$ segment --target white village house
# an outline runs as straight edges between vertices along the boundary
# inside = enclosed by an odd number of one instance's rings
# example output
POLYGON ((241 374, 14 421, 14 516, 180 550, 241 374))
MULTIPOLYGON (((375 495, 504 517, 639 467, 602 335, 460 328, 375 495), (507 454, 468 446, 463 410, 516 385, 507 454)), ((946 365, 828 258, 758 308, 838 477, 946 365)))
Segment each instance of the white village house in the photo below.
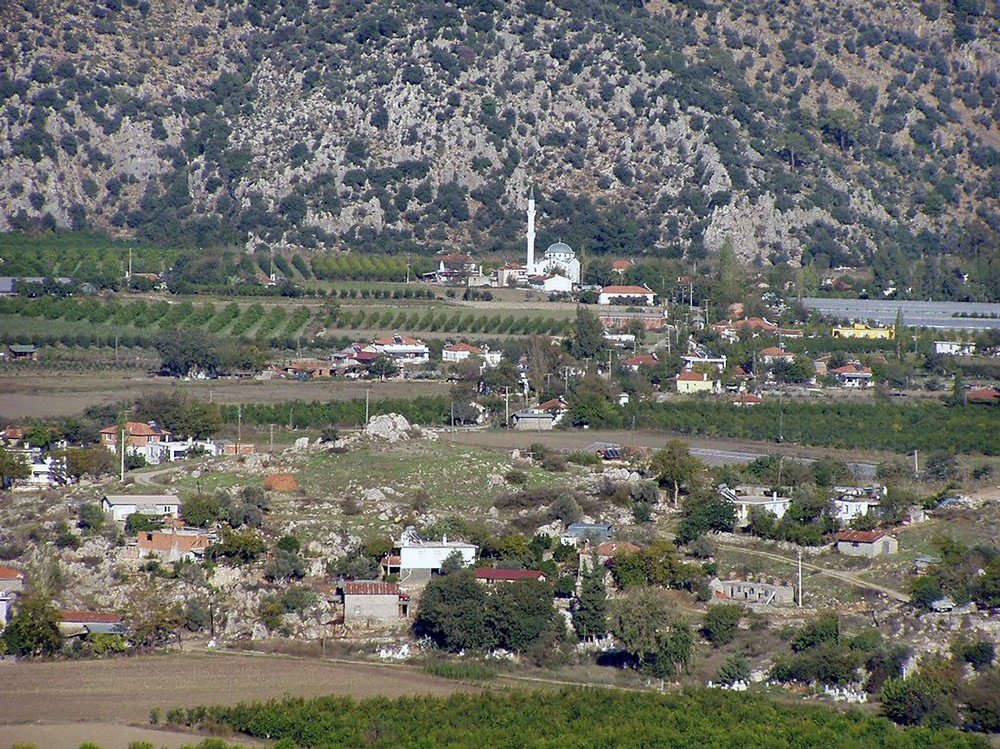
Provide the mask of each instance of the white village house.
POLYGON ((877 556, 895 554, 898 550, 898 542, 894 537, 879 531, 860 531, 850 530, 837 533, 834 537, 837 551, 846 555, 873 558, 877 556))
POLYGON ((139 513, 152 516, 163 516, 176 517, 180 515, 181 501, 176 495, 105 495, 101 502, 101 506, 105 513, 110 514, 113 520, 124 522, 129 515, 139 513))
POLYGON ((398 365, 402 366, 418 364, 426 364, 430 359, 430 351, 428 347, 422 340, 399 334, 395 334, 391 336, 375 339, 372 343, 372 347, 377 354, 389 357, 398 365))
POLYGON ((385 575, 399 574, 401 583, 420 584, 426 582, 433 575, 439 573, 444 562, 452 554, 457 553, 461 558, 463 566, 471 567, 475 562, 479 548, 473 544, 459 541, 449 541, 446 536, 440 541, 421 540, 412 527, 408 527, 403 533, 392 551, 382 561, 382 568, 385 575))
POLYGON ((655 295, 653 291, 646 286, 628 285, 611 285, 602 287, 598 299, 598 305, 610 305, 622 300, 628 303, 643 306, 653 306, 655 295))

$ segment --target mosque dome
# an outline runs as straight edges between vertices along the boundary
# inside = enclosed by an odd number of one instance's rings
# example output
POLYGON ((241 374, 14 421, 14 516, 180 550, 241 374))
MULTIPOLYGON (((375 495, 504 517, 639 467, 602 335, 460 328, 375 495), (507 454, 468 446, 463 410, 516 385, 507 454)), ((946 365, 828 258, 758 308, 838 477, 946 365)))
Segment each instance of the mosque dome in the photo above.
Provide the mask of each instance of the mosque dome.
POLYGON ((573 255, 574 253, 570 246, 560 241, 553 244, 548 247, 544 255, 553 255, 562 254, 573 255))

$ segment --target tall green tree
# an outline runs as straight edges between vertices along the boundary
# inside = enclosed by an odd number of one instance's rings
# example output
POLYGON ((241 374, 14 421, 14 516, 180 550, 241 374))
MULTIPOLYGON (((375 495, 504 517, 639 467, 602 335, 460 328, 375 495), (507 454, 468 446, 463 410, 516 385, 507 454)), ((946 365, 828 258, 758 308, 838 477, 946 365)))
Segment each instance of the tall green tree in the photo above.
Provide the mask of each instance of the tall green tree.
POLYGON ((743 294, 744 289, 740 270, 731 235, 727 235, 720 249, 718 263, 718 282, 716 298, 719 303, 726 305, 737 301, 743 294))
POLYGON ((537 642, 542 634, 554 628, 556 614, 553 604, 553 592, 551 584, 541 581, 527 580, 502 585, 489 597, 488 618, 492 638, 497 646, 515 652, 524 652, 537 642))
POLYGON ((595 314, 584 306, 578 306, 576 318, 570 344, 570 352, 578 359, 585 359, 594 357, 604 347, 603 327, 595 314))
POLYGON ((8 653, 20 656, 47 656, 57 653, 62 646, 63 638, 59 630, 59 614, 51 600, 45 596, 34 594, 29 594, 22 597, 11 621, 3 632, 3 641, 8 653))
POLYGON ((451 651, 467 649, 484 649, 492 646, 494 640, 488 624, 488 595, 483 586, 478 583, 470 571, 460 571, 432 579, 426 587, 420 601, 418 613, 414 623, 414 630, 418 636, 430 637, 439 647, 451 651))
POLYGON ((681 440, 671 440, 666 443, 664 447, 654 455, 650 465, 650 473, 655 476, 660 485, 672 488, 674 507, 679 506, 681 488, 687 486, 693 482, 702 470, 704 466, 700 460, 691 455, 688 445, 681 440))
POLYGON ((392 358, 384 355, 380 355, 371 361, 368 367, 368 372, 382 380, 395 375, 399 372, 399 367, 392 358))
POLYGON ((661 677, 673 673, 689 664, 693 651, 693 636, 687 623, 677 616, 677 605, 664 591, 653 588, 638 588, 615 600, 611 610, 610 629, 629 654, 636 658, 641 668, 661 677))
POLYGON ((0 446, 0 489, 6 489, 10 487, 14 481, 27 478, 31 475, 31 469, 23 455, 8 450, 0 446))
POLYGON ((607 614, 608 606, 605 579, 606 572, 604 567, 598 563, 598 559, 595 554, 591 559, 590 569, 582 575, 580 594, 573 611, 572 621, 575 632, 580 638, 595 637, 603 636, 607 631, 607 614))

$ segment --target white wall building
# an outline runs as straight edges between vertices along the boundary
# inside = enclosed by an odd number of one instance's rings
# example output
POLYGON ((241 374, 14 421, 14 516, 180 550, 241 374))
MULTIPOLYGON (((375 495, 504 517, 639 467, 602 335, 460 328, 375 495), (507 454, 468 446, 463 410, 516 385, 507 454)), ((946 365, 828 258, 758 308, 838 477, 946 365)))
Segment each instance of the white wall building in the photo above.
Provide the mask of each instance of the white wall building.
POLYGON ((137 513, 154 516, 165 516, 176 517, 180 515, 181 501, 177 496, 171 495, 106 495, 101 502, 102 509, 116 521, 124 522, 129 515, 137 513))
POLYGON ((629 285, 610 285, 602 288, 598 298, 598 304, 603 305, 610 305, 621 299, 630 300, 641 300, 636 303, 646 306, 653 306, 655 294, 652 290, 645 286, 629 285))
POLYGON ((532 187, 529 191, 527 211, 527 242, 526 273, 527 277, 545 275, 560 275, 568 279, 571 285, 579 285, 581 277, 581 265, 570 246, 560 241, 549 246, 542 257, 536 261, 535 254, 535 203, 532 187))
POLYGON ((484 352, 482 348, 465 343, 459 343, 447 346, 442 349, 442 361, 450 363, 458 363, 464 361, 473 356, 482 356, 484 352))
POLYGON ((764 487, 738 487, 734 490, 725 487, 720 489, 722 496, 734 505, 737 527, 743 527, 748 526, 751 510, 758 509, 772 513, 776 518, 781 519, 790 506, 791 498, 778 496, 774 491, 767 493, 764 487))
POLYGON ((399 365, 426 364, 430 358, 430 350, 421 340, 398 334, 392 336, 376 339, 372 342, 372 346, 377 353, 391 358, 399 365))
POLYGON ((934 341, 934 350, 935 354, 963 356, 971 356, 975 354, 976 346, 974 342, 954 341, 934 341))

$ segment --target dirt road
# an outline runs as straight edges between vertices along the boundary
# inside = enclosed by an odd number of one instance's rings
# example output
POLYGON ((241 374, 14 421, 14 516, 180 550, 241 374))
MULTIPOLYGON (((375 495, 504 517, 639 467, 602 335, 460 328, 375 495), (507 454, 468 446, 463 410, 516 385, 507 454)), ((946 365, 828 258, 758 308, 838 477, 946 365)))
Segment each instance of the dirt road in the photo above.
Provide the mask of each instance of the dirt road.
POLYGON ((746 464, 764 455, 773 454, 785 455, 790 459, 810 462, 824 455, 832 454, 845 460, 859 477, 866 478, 875 476, 875 464, 865 462, 852 462, 849 454, 840 455, 836 450, 803 448, 799 445, 762 443, 722 438, 707 438, 653 431, 601 430, 585 430, 532 432, 509 430, 456 430, 442 433, 440 438, 457 444, 525 450, 533 443, 539 442, 553 448, 567 450, 581 449, 595 442, 609 442, 624 445, 660 449, 668 439, 679 439, 689 444, 692 453, 709 465, 746 464))
MULTIPOLYGON (((901 602, 906 602, 910 601, 910 596, 903 592, 886 586, 871 582, 853 574, 826 568, 802 561, 802 568, 852 585, 881 593, 901 602)), ((787 557, 775 553, 752 549, 737 545, 719 543, 718 547, 762 557, 796 566, 798 562, 797 558, 787 557)))
POLYGON ((445 695, 470 687, 417 672, 371 665, 336 663, 271 655, 248 655, 225 653, 188 652, 104 660, 0 664, 0 724, 63 723, 78 721, 146 725, 152 708, 190 707, 202 704, 233 704, 244 701, 295 696, 345 695, 358 698, 428 694, 445 695))
MULTIPOLYGON (((64 723, 56 724, 0 725, 0 747, 29 746, 51 749, 77 749, 86 742, 91 742, 105 749, 125 749, 139 742, 147 742, 158 749, 180 749, 185 746, 196 745, 204 739, 205 735, 188 732, 120 725, 111 723, 64 723)), ((266 747, 272 744, 257 741, 241 735, 237 740, 240 745, 247 747, 266 747)))

